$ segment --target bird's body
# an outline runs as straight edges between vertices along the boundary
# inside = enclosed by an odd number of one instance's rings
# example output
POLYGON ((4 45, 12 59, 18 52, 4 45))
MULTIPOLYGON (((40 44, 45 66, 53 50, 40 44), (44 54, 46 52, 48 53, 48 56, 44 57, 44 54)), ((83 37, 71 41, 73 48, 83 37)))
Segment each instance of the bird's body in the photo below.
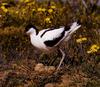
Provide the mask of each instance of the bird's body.
POLYGON ((31 39, 32 46, 33 45, 38 48, 42 50, 46 50, 46 51, 55 47, 55 46, 57 46, 58 42, 61 40, 60 38, 63 38, 64 34, 65 33, 64 28, 55 29, 55 30, 53 29, 53 30, 50 30, 50 29, 41 30, 37 35, 35 35, 33 33, 30 35, 30 39, 31 39), (63 33, 63 36, 61 37, 61 35, 63 33), (54 35, 57 37, 54 37, 54 35), (56 32, 58 32, 57 34, 56 32), (57 40, 58 38, 59 40, 57 40), (60 37, 60 38, 59 37, 60 37))
POLYGON ((26 30, 29 29, 26 33, 30 35, 31 42, 34 47, 35 45, 35 47, 40 49, 43 50, 49 51, 49 50, 54 48, 60 45, 60 43, 62 43, 64 41, 68 41, 70 37, 75 31, 81 27, 81 25, 80 25, 76 22, 75 22, 70 26, 65 26, 64 28, 64 26, 57 29, 50 29, 50 28, 42 30, 38 32, 36 28, 37 27, 35 27, 32 25, 28 25, 26 28, 26 30))

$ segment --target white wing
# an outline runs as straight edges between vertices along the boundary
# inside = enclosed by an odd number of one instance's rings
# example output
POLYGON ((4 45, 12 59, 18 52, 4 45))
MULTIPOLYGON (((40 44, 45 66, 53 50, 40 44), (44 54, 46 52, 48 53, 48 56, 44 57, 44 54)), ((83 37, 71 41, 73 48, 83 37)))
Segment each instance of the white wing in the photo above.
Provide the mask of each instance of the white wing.
POLYGON ((41 36, 45 31, 50 30, 48 29, 50 28, 39 31, 38 36, 41 36))
POLYGON ((41 37, 43 41, 49 41, 54 39, 59 38, 64 30, 64 27, 61 28, 52 30, 47 30, 47 33, 45 30, 45 32, 42 37, 41 37))

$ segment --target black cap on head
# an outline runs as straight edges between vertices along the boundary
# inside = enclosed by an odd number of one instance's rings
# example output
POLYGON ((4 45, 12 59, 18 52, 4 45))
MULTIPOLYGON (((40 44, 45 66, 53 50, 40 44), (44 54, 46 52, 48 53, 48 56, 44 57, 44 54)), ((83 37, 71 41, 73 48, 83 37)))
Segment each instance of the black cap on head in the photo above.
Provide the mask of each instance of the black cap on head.
POLYGON ((36 27, 30 23, 31 24, 26 25, 25 29, 26 33, 30 28, 34 28, 36 31, 37 34, 38 32, 38 31, 36 27))
POLYGON ((37 29, 34 25, 30 24, 28 24, 27 26, 26 24, 25 31, 27 31, 31 28, 37 29))

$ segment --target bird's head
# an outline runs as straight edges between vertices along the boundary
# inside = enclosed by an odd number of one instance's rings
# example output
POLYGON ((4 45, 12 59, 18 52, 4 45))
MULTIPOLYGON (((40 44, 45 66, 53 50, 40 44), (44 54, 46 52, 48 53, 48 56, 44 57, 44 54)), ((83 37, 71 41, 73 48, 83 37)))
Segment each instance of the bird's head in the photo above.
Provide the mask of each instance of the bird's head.
POLYGON ((30 35, 31 34, 37 35, 38 34, 38 30, 37 29, 34 25, 30 24, 28 24, 25 29, 26 33, 26 34, 30 35))

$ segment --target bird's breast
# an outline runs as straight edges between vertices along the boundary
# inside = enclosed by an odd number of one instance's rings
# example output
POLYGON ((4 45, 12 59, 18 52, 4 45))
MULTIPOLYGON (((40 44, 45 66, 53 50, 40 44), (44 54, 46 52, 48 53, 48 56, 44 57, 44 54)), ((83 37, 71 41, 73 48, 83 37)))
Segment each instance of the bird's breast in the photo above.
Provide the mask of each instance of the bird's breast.
POLYGON ((42 40, 42 39, 37 36, 33 36, 32 35, 31 40, 32 45, 36 47, 37 48, 47 50, 47 48, 44 44, 42 40))

